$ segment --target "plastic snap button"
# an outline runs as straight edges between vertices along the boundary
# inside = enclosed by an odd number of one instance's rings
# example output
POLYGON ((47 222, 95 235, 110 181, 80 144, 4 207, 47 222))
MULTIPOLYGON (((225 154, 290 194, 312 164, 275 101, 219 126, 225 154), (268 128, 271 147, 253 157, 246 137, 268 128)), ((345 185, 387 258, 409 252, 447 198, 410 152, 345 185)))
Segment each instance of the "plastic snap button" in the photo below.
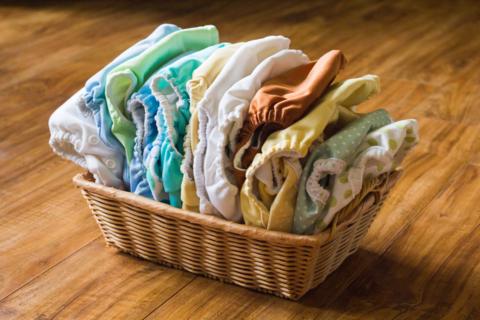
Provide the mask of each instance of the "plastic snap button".
POLYGON ((106 162, 107 167, 111 169, 113 169, 117 166, 116 165, 115 161, 111 159, 107 159, 106 162))
POLYGON ((98 137, 97 137, 93 135, 90 135, 88 139, 89 143, 95 145, 99 143, 99 141, 98 137))

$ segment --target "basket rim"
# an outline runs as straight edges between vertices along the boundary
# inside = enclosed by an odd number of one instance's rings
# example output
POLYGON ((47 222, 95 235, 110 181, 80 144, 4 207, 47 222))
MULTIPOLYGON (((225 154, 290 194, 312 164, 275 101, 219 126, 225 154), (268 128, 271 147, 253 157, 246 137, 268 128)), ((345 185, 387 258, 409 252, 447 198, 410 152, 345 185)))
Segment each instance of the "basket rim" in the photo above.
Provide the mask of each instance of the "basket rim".
MULTIPOLYGON (((216 216, 201 214, 174 207, 167 204, 143 197, 130 192, 117 189, 99 184, 93 181, 92 175, 88 172, 84 172, 75 175, 72 180, 77 187, 89 191, 102 195, 115 200, 124 202, 141 208, 147 210, 153 214, 164 216, 188 222, 202 225, 209 228, 218 229, 228 233, 232 233, 249 238, 253 240, 259 240, 282 245, 295 246, 302 246, 317 247, 330 240, 331 240, 330 228, 323 232, 313 235, 300 235, 296 234, 270 230, 229 221, 216 216)), ((400 170, 397 170, 390 173, 394 175, 398 175, 400 170)), ((343 226, 337 226, 337 230, 343 226)))

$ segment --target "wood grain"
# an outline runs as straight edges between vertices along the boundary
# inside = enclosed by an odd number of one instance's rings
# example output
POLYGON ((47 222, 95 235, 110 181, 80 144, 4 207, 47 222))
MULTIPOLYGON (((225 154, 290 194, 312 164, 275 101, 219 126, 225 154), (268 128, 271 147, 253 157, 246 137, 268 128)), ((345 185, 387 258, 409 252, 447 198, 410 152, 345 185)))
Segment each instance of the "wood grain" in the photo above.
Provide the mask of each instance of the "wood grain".
POLYGON ((441 2, 435 1, 298 1, 294 2, 249 0, 205 3, 200 1, 162 2, 105 1, 99 2, 1 2, 0 11, 0 148, 0 319, 184 319, 418 319, 480 319, 480 313, 480 135, 480 7, 476 1, 441 2), (57 106, 84 84, 85 80, 123 50, 141 38, 163 21, 186 27, 210 23, 218 26, 223 41, 242 41, 271 34, 282 34, 292 39, 292 46, 303 50, 313 58, 330 49, 339 48, 346 53, 349 63, 341 78, 373 73, 382 78, 382 93, 359 107, 362 112, 384 107, 396 118, 418 118, 422 143, 404 160, 405 174, 393 191, 358 252, 321 285, 296 303, 148 263, 104 247, 100 233, 81 196, 71 183, 71 177, 81 170, 53 155, 48 145, 48 117, 57 106))

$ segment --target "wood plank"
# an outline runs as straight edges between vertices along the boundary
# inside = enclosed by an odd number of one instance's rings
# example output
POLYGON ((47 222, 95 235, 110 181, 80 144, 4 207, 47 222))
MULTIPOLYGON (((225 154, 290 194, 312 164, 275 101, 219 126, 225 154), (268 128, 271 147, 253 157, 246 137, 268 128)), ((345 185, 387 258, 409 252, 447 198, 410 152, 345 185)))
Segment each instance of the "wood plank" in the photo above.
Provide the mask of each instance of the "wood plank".
POLYGON ((70 181, 71 173, 77 171, 71 165, 65 166, 63 161, 55 159, 37 167, 38 171, 32 171, 27 176, 33 179, 41 177, 40 183, 33 188, 26 188, 22 177, 17 178, 16 185, 10 184, 11 188, 1 193, 2 203, 2 213, 0 217, 0 299, 22 286, 67 257, 86 244, 99 237, 100 233, 83 199, 70 181))
POLYGON ((480 209, 475 200, 480 193, 479 166, 465 166, 452 177, 451 182, 425 209, 421 215, 409 227, 388 249, 377 262, 368 269, 350 285, 348 289, 334 301, 333 308, 340 309, 347 304, 349 310, 357 311, 355 316, 382 319, 388 318, 409 319, 413 318, 434 319, 449 317, 476 319, 480 317, 480 291, 478 285, 480 281, 480 254, 478 247, 480 224, 480 209))
POLYGON ((170 2, 107 1, 64 3, 49 1, 38 3, 6 1, 0 7, 0 99, 3 103, 0 115, 0 318, 184 318, 253 319, 284 318, 288 319, 319 318, 323 319, 392 318, 479 318, 480 246, 478 209, 480 154, 480 38, 475 36, 480 28, 480 8, 475 1, 441 2, 431 0, 322 2, 234 1, 204 4, 200 1, 170 2), (242 41, 273 34, 282 34, 291 38, 293 47, 305 50, 313 59, 332 47, 344 50, 350 62, 340 77, 345 78, 374 73, 382 78, 382 93, 359 107, 362 112, 384 107, 396 118, 418 118, 422 142, 404 162, 405 175, 393 191, 358 252, 320 286, 298 302, 292 302, 147 263, 104 248, 99 231, 78 191, 69 180, 80 169, 53 155, 48 146, 47 117, 61 102, 83 85, 85 80, 119 53, 165 21, 185 27, 210 23, 217 25, 223 41, 242 41))
POLYGON ((86 245, 68 259, 52 268, 30 283, 21 288, 0 302, 0 319, 49 319, 53 318, 86 319, 123 319, 127 318, 140 319, 146 316, 157 306, 167 300, 194 279, 193 275, 181 271, 169 269, 119 253, 115 249, 106 249, 102 239, 98 239, 86 245))

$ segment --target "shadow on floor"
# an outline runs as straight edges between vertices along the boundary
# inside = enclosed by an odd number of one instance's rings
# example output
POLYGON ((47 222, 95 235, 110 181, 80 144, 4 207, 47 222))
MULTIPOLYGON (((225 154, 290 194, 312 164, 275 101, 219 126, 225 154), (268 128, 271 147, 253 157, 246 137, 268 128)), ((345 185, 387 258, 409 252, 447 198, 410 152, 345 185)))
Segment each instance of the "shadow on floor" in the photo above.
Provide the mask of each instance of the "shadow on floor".
POLYGON ((412 266, 402 261, 398 261, 387 254, 381 255, 364 249, 360 249, 351 256, 319 286, 309 292, 297 302, 305 306, 321 309, 333 309, 357 315, 367 315, 381 310, 387 314, 400 314, 414 311, 424 317, 437 319, 447 314, 458 300, 460 295, 464 295, 466 300, 461 303, 465 306, 470 306, 474 314, 472 319, 480 319, 480 287, 473 282, 458 275, 468 275, 471 270, 464 270, 464 265, 444 263, 440 264, 438 268, 433 268, 419 262, 419 266, 412 266))

